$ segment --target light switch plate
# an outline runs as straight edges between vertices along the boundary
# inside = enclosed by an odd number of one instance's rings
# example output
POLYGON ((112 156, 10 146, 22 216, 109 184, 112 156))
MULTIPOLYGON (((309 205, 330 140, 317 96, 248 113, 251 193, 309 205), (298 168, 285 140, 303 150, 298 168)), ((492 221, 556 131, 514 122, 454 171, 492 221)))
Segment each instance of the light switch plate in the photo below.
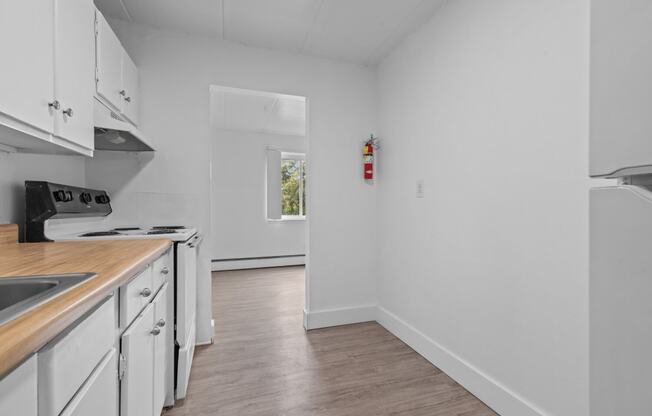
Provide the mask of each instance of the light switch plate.
POLYGON ((418 179, 416 182, 416 198, 424 198, 424 191, 425 193, 424 186, 424 180, 422 179, 418 179))

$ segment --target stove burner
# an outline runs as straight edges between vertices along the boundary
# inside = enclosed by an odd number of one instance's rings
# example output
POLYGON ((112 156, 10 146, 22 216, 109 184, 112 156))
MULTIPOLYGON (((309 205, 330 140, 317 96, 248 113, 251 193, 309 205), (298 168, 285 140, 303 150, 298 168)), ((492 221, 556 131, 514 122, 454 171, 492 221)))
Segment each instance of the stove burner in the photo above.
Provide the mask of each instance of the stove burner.
POLYGON ((116 231, 102 231, 98 232, 91 232, 79 235, 81 236, 79 237, 88 237, 105 236, 120 235, 120 233, 116 231))
POLYGON ((168 234, 172 234, 177 232, 176 230, 172 229, 156 229, 147 232, 147 235, 151 235, 168 234))
POLYGON ((152 229, 155 230, 163 230, 161 229, 169 230, 173 230, 184 229, 187 227, 183 226, 174 225, 172 226, 153 226, 152 229))
POLYGON ((122 227, 120 228, 115 228, 111 231, 137 231, 142 229, 138 227, 122 227))

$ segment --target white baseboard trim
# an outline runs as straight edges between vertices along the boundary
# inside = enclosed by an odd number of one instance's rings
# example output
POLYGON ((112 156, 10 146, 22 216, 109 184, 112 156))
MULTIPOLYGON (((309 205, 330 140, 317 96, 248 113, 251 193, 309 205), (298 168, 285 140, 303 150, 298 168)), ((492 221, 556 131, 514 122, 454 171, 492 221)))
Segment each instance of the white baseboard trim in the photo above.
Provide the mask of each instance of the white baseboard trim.
POLYGON ((335 326, 352 324, 372 321, 376 320, 376 305, 365 305, 353 307, 314 311, 304 311, 304 327, 308 330, 335 326))
POLYGON ((382 307, 377 307, 377 322, 412 348, 417 352, 460 384, 502 416, 547 416, 547 414, 484 373, 436 342, 420 331, 382 307))
POLYGON ((305 265, 305 256, 280 256, 278 257, 248 259, 241 259, 212 261, 212 271, 219 271, 238 270, 262 268, 277 267, 290 266, 305 265))

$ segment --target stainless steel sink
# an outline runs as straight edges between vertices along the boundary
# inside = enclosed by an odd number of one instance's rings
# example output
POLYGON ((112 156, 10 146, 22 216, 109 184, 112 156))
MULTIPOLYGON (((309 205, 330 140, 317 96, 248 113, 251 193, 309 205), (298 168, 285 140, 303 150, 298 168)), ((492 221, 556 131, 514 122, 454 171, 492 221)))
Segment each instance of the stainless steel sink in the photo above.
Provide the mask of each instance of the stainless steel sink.
POLYGON ((79 273, 77 274, 43 275, 44 276, 26 276, 7 278, 0 278, 0 325, 14 319, 33 308, 96 276, 94 273, 79 273))

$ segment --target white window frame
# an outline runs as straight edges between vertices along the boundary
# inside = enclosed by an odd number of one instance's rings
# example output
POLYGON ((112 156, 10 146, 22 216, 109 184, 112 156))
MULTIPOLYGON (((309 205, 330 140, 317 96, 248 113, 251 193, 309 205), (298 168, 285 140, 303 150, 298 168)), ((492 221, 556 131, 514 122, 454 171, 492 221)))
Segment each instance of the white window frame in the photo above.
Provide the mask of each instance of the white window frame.
POLYGON ((301 160, 305 163, 300 163, 299 175, 300 179, 299 184, 299 203, 300 215, 281 215, 281 221, 305 221, 307 216, 303 213, 304 201, 304 181, 303 179, 306 157, 305 153, 295 152, 289 152, 281 151, 281 163, 285 160, 301 160))

